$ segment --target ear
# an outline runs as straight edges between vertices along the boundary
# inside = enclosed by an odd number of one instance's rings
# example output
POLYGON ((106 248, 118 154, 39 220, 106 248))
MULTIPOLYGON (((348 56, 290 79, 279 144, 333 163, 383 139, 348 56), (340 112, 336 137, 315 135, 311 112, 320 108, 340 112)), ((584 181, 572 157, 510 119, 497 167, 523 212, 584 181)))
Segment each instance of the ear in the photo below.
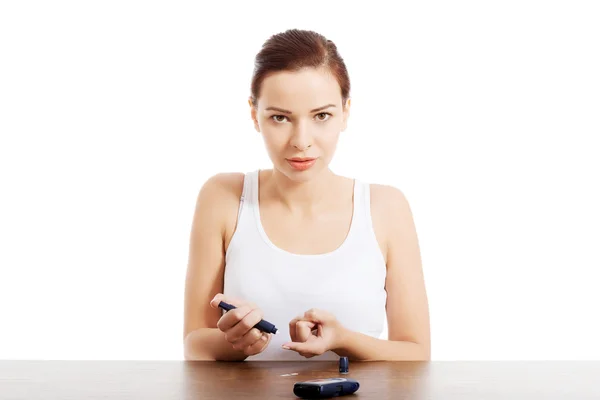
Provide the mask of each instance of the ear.
POLYGON ((253 121, 255 130, 258 132, 260 132, 260 128, 257 119, 257 111, 255 107, 253 106, 251 97, 248 98, 248 103, 251 109, 251 118, 253 121))
POLYGON ((346 102, 346 105, 344 106, 343 117, 342 131, 346 131, 345 130, 347 127, 347 123, 349 116, 351 101, 351 100, 349 97, 346 102))

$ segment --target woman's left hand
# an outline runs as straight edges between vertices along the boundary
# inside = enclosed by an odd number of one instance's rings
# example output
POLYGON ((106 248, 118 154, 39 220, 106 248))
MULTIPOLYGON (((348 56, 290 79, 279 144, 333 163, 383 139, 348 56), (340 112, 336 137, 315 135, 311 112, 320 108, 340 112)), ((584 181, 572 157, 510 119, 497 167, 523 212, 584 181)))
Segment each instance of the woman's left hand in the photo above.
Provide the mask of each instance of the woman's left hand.
POLYGON ((332 313, 318 309, 312 309, 308 311, 292 320, 289 325, 291 341, 281 346, 285 349, 297 351, 301 355, 308 358, 322 354, 329 350, 334 350, 340 347, 346 330, 332 313))

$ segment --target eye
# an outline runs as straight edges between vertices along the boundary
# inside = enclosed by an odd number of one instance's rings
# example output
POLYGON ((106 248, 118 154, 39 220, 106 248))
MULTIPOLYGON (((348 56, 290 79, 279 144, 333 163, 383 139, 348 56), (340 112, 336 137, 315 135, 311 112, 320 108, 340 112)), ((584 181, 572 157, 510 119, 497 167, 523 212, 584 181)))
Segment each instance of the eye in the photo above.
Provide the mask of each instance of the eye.
POLYGON ((287 117, 283 115, 274 115, 269 118, 273 119, 275 122, 280 123, 284 121, 279 120, 278 117, 281 117, 287 119, 287 117))
POLYGON ((321 121, 325 121, 329 119, 330 116, 332 116, 332 114, 325 112, 317 114, 317 117, 321 116, 325 116, 328 118, 316 118, 321 121))
MULTIPOLYGON (((327 112, 323 112, 315 115, 318 121, 324 122, 328 120, 328 119, 333 115, 327 112)), ((277 123, 282 123, 286 121, 284 120, 288 120, 288 117, 283 115, 274 115, 269 118, 273 120, 273 121, 277 123)))

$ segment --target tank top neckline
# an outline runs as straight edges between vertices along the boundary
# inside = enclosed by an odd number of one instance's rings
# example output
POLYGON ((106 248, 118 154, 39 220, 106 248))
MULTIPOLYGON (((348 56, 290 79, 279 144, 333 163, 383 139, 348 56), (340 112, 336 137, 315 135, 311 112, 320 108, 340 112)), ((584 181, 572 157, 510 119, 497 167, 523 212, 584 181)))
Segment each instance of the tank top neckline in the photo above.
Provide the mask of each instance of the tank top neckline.
POLYGON ((358 215, 359 189, 358 191, 359 181, 355 177, 353 180, 352 215, 349 229, 347 234, 342 243, 336 248, 326 253, 312 254, 305 254, 293 253, 277 246, 269 238, 263 226, 260 213, 259 200, 259 181, 260 169, 253 171, 251 178, 251 188, 253 208, 257 228, 262 239, 268 246, 277 252, 295 258, 313 259, 320 258, 329 257, 339 253, 345 249, 349 244, 351 238, 356 228, 358 215))

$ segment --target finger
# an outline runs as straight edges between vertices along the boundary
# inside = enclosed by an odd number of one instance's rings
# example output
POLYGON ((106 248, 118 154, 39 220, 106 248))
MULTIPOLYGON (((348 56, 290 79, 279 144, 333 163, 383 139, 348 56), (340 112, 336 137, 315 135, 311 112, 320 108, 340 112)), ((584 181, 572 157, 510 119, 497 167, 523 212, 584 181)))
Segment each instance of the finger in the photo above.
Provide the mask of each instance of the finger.
POLYGON ((313 308, 305 312, 304 317, 305 320, 308 320, 316 323, 320 323, 327 319, 326 317, 326 313, 325 313, 321 310, 313 308))
MULTIPOLYGON (((239 310, 250 310, 232 326, 225 330, 227 341, 234 342, 238 340, 250 331, 255 325, 259 323, 263 316, 261 309, 255 309, 251 310, 249 307, 245 306, 239 310)), ((225 315, 236 312, 238 309, 234 310, 230 311, 225 315)))
MULTIPOLYGON (((242 350, 247 347, 253 345, 260 340, 263 335, 257 328, 253 328, 240 338, 238 340, 232 341, 233 348, 237 350, 242 350)), ((229 334, 227 336, 229 339, 229 334)))
POLYGON ((244 349, 244 353, 249 356, 251 355, 255 355, 261 353, 267 347, 270 342, 272 335, 264 333, 263 332, 260 339, 252 345, 247 347, 244 349))
POLYGON ((253 310, 247 306, 242 306, 227 312, 221 317, 217 323, 217 326, 221 331, 226 332, 237 324, 247 315, 253 310))
POLYGON ((297 342, 296 335, 296 323, 303 318, 303 315, 298 315, 298 316, 291 320, 289 324, 289 331, 291 340, 295 342, 296 340, 297 342))
POLYGON ((297 342, 305 342, 309 339, 312 334, 311 330, 313 329, 316 324, 310 321, 306 321, 302 320, 296 323, 296 334, 297 342))
POLYGON ((315 334, 315 328, 316 324, 314 322, 306 320, 304 314, 303 314, 296 317, 290 321, 289 325, 290 337, 293 342, 302 342, 306 341, 310 337, 311 333, 315 334))

